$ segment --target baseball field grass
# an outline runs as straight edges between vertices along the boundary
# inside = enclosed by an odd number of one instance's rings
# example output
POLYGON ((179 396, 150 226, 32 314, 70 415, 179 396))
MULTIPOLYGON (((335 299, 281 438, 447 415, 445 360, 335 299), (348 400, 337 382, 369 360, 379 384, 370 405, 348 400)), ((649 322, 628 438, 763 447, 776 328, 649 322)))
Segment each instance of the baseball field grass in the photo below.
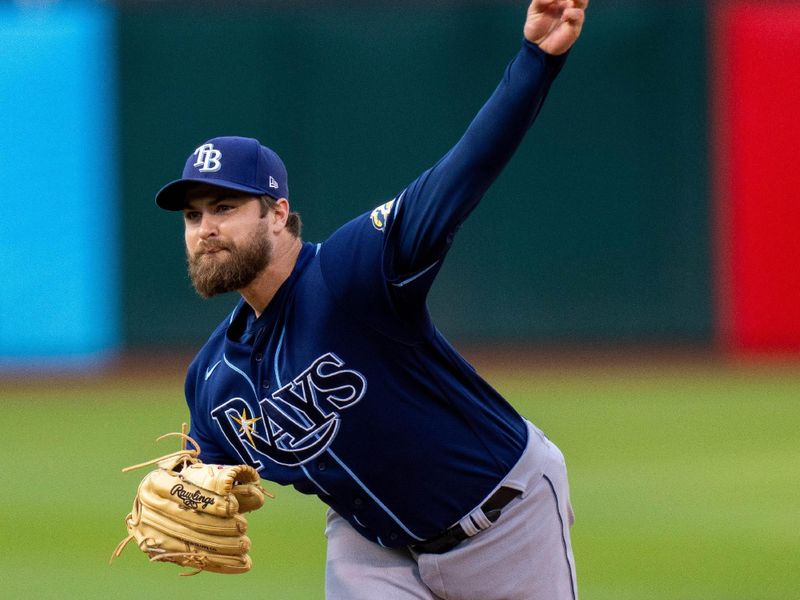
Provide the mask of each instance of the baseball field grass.
MULTIPOLYGON (((711 361, 636 361, 566 362, 562 364, 519 361, 512 365, 483 365, 487 378, 561 447, 568 461, 576 520, 573 532, 580 596, 585 600, 800 600, 800 365, 732 365, 711 361)), ((120 468, 173 450, 174 439, 155 444, 157 435, 178 429, 185 416, 180 368, 149 374, 128 371, 96 378, 0 379, 3 492, 0 498, 0 598, 161 598, 193 600, 241 597, 277 600, 322 599, 324 572, 324 508, 319 501, 267 483, 277 498, 249 519, 254 567, 248 575, 179 577, 176 566, 151 564, 133 545, 109 567, 110 552, 125 535, 123 520, 143 471, 122 474, 120 468)))

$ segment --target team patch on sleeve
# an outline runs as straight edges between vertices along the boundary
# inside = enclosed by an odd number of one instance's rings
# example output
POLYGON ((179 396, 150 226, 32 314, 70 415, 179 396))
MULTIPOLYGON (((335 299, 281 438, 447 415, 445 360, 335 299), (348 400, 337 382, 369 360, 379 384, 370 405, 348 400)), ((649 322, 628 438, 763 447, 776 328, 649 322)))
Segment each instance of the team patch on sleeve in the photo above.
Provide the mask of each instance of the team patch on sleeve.
POLYGON ((373 210, 370 217, 374 228, 379 231, 383 231, 385 227, 392 210, 395 200, 391 200, 373 210))

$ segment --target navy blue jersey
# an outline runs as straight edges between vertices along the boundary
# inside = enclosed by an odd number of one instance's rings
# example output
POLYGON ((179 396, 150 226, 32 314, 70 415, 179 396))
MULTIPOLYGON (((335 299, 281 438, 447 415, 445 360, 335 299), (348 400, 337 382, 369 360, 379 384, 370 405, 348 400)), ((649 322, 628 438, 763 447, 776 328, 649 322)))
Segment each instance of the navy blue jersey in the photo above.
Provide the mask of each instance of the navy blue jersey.
POLYGON ((203 461, 252 464, 264 478, 319 496, 369 539, 392 548, 435 536, 482 502, 514 465, 526 446, 526 424, 516 411, 454 350, 432 323, 424 301, 456 231, 513 153, 535 117, 563 61, 526 42, 505 72, 500 85, 469 127, 463 138, 440 160, 391 201, 346 223, 322 244, 304 243, 293 271, 258 319, 243 299, 213 333, 189 368, 185 389, 192 422, 191 434, 201 444, 203 461))

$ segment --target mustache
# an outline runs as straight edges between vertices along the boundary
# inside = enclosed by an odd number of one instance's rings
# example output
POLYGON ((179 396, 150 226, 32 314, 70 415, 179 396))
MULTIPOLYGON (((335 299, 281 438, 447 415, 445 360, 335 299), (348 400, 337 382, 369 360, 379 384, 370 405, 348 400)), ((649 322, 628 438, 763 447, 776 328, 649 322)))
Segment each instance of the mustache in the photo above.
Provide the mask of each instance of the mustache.
POLYGON ((202 241, 199 243, 194 255, 197 256, 213 251, 226 250, 232 250, 232 246, 224 242, 216 240, 211 241, 202 241))

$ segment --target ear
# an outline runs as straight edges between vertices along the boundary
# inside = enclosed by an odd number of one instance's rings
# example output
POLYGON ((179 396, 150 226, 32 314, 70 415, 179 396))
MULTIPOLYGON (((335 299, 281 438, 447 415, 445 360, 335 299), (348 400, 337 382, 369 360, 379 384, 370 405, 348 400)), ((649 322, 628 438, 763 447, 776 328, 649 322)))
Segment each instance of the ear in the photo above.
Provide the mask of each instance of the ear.
POLYGON ((276 202, 271 212, 273 231, 277 233, 284 229, 290 212, 290 208, 288 200, 285 198, 279 198, 276 202))

